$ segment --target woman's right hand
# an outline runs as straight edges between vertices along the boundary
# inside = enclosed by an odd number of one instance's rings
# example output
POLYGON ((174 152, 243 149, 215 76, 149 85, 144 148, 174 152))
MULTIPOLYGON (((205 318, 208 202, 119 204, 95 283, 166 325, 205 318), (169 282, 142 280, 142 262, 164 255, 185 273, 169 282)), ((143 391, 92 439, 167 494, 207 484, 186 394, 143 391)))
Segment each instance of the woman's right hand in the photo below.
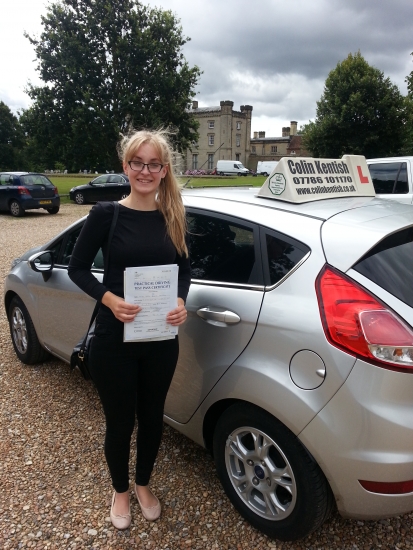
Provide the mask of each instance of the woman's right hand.
POLYGON ((108 290, 103 296, 101 301, 105 306, 109 307, 116 318, 120 321, 124 323, 132 322, 139 311, 141 311, 141 307, 139 305, 135 305, 125 302, 124 299, 117 296, 108 290))

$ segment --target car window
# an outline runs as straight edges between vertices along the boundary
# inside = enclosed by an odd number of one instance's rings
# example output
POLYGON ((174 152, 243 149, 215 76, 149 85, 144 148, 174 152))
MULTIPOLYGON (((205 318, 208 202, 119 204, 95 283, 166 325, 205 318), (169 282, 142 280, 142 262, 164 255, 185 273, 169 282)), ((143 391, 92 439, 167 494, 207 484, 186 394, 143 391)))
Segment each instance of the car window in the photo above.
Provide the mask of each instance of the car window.
POLYGON ((353 268, 354 269, 411 307, 413 307, 413 287, 412 283, 413 263, 413 228, 408 228, 390 235, 378 244, 357 263, 353 268))
POLYGON ((94 184, 103 184, 107 183, 109 176, 107 175, 103 175, 98 177, 91 182, 94 184))
POLYGON ((250 283, 251 275, 253 271, 255 260, 254 233, 252 227, 245 226, 222 218, 196 213, 188 213, 187 218, 189 231, 190 249, 191 275, 193 279, 199 279, 232 283, 250 283))
POLYGON ((49 186, 53 186, 52 182, 46 177, 42 175, 38 174, 28 174, 30 175, 26 175, 20 176, 20 180, 23 185, 36 185, 49 186))
MULTIPOLYGON (((72 252, 82 228, 82 226, 78 226, 77 228, 68 235, 66 240, 64 244, 61 261, 59 262, 61 265, 68 266, 71 258, 72 252)), ((100 248, 97 254, 92 265, 92 269, 103 269, 104 267, 103 254, 100 248)))
POLYGON ((277 232, 265 230, 263 234, 263 248, 265 261, 264 262, 264 274, 266 285, 273 285, 277 283, 284 277, 310 252, 310 248, 304 244, 291 238, 277 232))
POLYGON ((121 176, 117 175, 110 175, 108 179, 108 183, 121 183, 122 181, 122 180, 121 176))
POLYGON ((406 162, 392 162, 390 163, 381 163, 369 164, 368 166, 374 187, 377 194, 403 194, 408 193, 408 187, 407 164, 406 162))
POLYGON ((1 174, 0 177, 0 185, 9 185, 12 183, 13 179, 9 174, 1 174))

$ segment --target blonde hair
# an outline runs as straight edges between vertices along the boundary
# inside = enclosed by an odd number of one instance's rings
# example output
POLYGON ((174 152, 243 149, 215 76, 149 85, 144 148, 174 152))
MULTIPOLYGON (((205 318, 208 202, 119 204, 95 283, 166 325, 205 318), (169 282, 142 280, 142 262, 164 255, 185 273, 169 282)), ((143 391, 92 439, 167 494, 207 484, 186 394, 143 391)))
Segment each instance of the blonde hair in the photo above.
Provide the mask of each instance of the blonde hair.
POLYGON ((188 256, 188 251, 185 239, 187 228, 185 211, 181 195, 181 187, 175 175, 172 157, 173 150, 168 137, 168 132, 163 129, 157 130, 140 130, 123 137, 119 145, 119 155, 122 162, 126 163, 132 159, 142 144, 151 144, 156 150, 162 165, 168 165, 168 169, 159 186, 157 197, 159 211, 163 214, 166 224, 167 232, 179 254, 188 256))

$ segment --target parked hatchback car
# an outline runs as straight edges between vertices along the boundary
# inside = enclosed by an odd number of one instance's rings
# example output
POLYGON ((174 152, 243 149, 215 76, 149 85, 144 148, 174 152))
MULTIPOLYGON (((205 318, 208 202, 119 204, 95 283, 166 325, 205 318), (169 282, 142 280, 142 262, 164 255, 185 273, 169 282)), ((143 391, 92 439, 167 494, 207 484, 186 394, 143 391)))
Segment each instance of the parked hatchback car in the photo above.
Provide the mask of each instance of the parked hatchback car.
POLYGON ((51 214, 58 214, 60 206, 60 200, 57 187, 44 175, 39 173, 19 172, 0 172, 0 211, 9 211, 12 216, 18 217, 23 216, 26 210, 37 209, 45 209, 51 214))
MULTIPOLYGON (((165 406, 165 422, 212 451, 221 483, 236 509, 257 528, 273 537, 290 541, 305 536, 323 523, 335 505, 345 518, 374 519, 410 512, 413 508, 413 426, 412 419, 413 373, 413 206, 367 197, 341 198, 294 204, 257 196, 256 189, 212 188, 184 191, 190 239, 192 283, 187 302, 188 322, 179 329, 181 355, 165 406)), ((94 303, 68 279, 67 269, 73 247, 85 220, 81 219, 41 247, 34 248, 15 260, 5 282, 4 300, 14 348, 21 361, 30 364, 42 361, 50 354, 68 362, 74 345, 86 331, 94 303)), ((102 256, 98 253, 91 271, 102 280, 102 256)))
POLYGON ((81 204, 92 203, 100 201, 120 200, 127 197, 130 192, 130 184, 128 178, 125 174, 105 174, 97 177, 88 183, 83 185, 77 186, 72 188, 69 193, 70 199, 77 204, 81 204))

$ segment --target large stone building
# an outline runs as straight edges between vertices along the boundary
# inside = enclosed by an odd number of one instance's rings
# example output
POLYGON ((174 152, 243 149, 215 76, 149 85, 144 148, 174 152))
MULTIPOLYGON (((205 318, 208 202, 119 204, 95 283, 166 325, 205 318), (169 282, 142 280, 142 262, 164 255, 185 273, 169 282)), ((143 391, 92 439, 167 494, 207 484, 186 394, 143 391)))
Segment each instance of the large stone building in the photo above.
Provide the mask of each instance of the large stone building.
POLYGON ((301 135, 297 134, 297 121, 290 121, 290 127, 282 127, 282 137, 265 137, 265 131, 255 132, 253 137, 250 141, 251 145, 251 151, 246 166, 252 170, 256 170, 258 161, 280 160, 283 156, 310 156, 309 152, 303 147, 302 142, 301 135))
POLYGON ((251 124, 252 106, 242 104, 239 111, 233 110, 234 102, 230 101, 221 101, 219 106, 198 108, 198 101, 193 101, 190 111, 199 123, 199 139, 186 153, 186 169, 200 169, 211 170, 215 168, 218 160, 222 159, 229 160, 239 160, 246 166, 250 153, 251 124))
POLYGON ((258 161, 279 160, 285 156, 311 156, 302 146, 301 137, 297 132, 297 121, 291 121, 289 127, 282 127, 282 137, 266 137, 264 131, 256 132, 251 139, 251 120, 253 107, 249 105, 241 105, 239 112, 233 109, 234 103, 230 101, 221 101, 219 106, 211 107, 198 107, 198 101, 194 101, 189 111, 199 123, 199 138, 187 152, 184 158, 184 169, 196 169, 213 170, 216 166, 218 160, 238 160, 251 170, 256 170, 258 161))

